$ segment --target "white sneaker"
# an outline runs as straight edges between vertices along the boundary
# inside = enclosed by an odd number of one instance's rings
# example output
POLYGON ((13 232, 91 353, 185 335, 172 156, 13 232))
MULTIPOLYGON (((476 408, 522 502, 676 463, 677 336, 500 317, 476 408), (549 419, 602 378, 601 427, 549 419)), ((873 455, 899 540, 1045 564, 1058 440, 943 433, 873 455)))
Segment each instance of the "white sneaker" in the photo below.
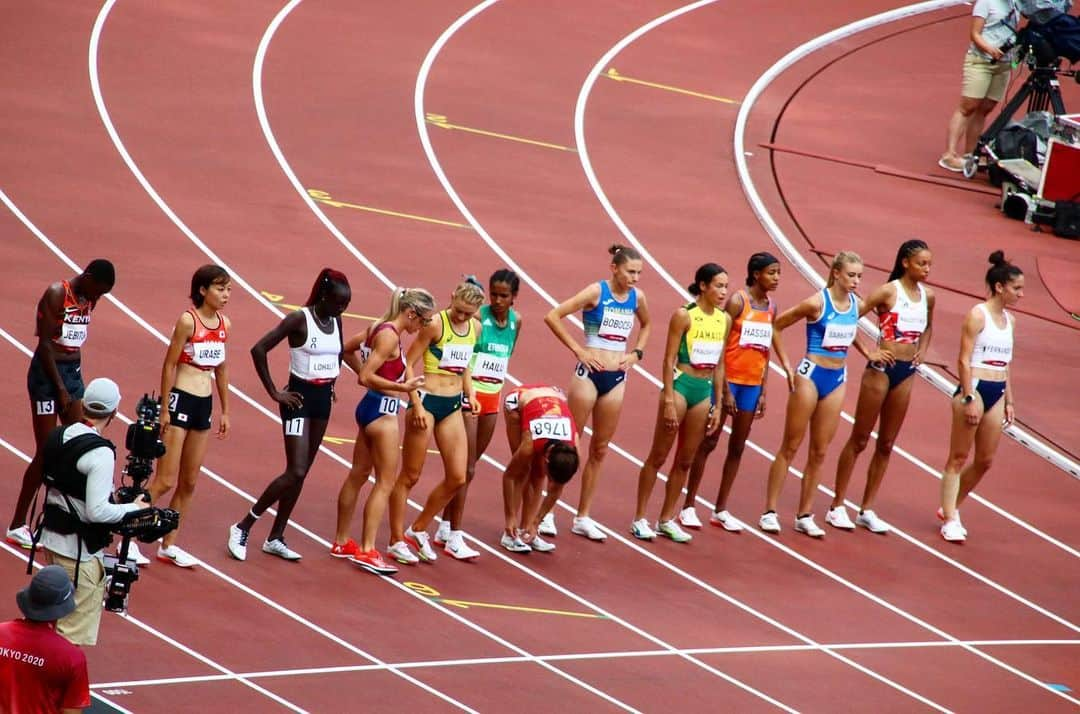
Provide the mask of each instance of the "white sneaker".
POLYGON ((227 549, 231 556, 237 560, 242 561, 246 560, 247 548, 246 548, 249 532, 244 530, 234 524, 229 527, 229 535, 227 545, 227 549))
POLYGON ((607 536, 599 527, 597 523, 590 517, 574 517, 571 533, 583 536, 594 541, 602 541, 606 540, 607 536))
POLYGON ((416 550, 420 558, 428 562, 435 562, 437 559, 437 554, 431 545, 429 535, 426 531, 416 532, 410 526, 405 530, 404 535, 406 542, 413 546, 416 550))
POLYGON ((556 549, 556 545, 545 540, 540 535, 536 535, 527 545, 533 550, 544 553, 551 552, 556 549))
POLYGON ((439 525, 433 539, 436 545, 444 545, 450 540, 451 532, 451 526, 449 520, 443 520, 439 525))
POLYGON ((387 553, 390 557, 403 564, 412 565, 419 563, 419 559, 410 549, 407 543, 403 541, 399 541, 390 545, 387 553))
POLYGON ((729 532, 739 532, 743 530, 744 526, 726 510, 712 513, 709 520, 710 525, 720 527, 729 532))
POLYGON ((882 534, 890 532, 890 525, 878 517, 873 510, 863 510, 856 518, 856 525, 864 527, 874 533, 882 534))
POLYGON ((199 562, 197 559, 175 545, 167 547, 159 547, 156 556, 159 561, 168 562, 182 568, 191 568, 196 566, 199 562))
POLYGON ((811 514, 796 519, 794 525, 794 530, 815 538, 822 538, 826 532, 815 523, 813 515, 811 514))
POLYGON ((698 529, 702 528, 702 524, 697 515, 696 510, 692 507, 689 507, 682 509, 678 515, 677 520, 680 525, 687 528, 698 529))
POLYGON ((771 533, 779 533, 781 530, 781 526, 777 514, 771 511, 761 516, 759 522, 759 528, 763 531, 771 533))
POLYGON ((282 538, 277 538, 265 541, 262 547, 263 552, 279 557, 285 560, 294 562, 298 561, 302 558, 301 554, 290 549, 282 538))
POLYGON ((677 543, 686 543, 691 541, 693 537, 691 534, 685 532, 674 519, 657 523, 655 527, 657 534, 667 537, 677 543))
POLYGON ((511 552, 518 553, 528 553, 532 551, 532 548, 518 537, 512 537, 504 532, 501 537, 500 542, 501 547, 511 552))
POLYGON ((472 548, 465 542, 463 532, 461 531, 451 531, 449 537, 445 542, 444 548, 444 552, 459 560, 471 561, 475 560, 480 556, 480 552, 472 548))
POLYGON ((28 526, 23 525, 16 528, 7 530, 5 539, 7 543, 26 549, 32 548, 32 534, 28 526))
POLYGON ((538 533, 541 535, 553 537, 557 536, 557 528, 556 526, 553 512, 549 512, 541 521, 538 528, 538 533))
POLYGON ((855 525, 851 520, 844 506, 841 505, 827 511, 825 518, 826 523, 836 528, 844 530, 855 530, 855 525))
POLYGON ((637 539, 646 540, 654 540, 657 534, 649 525, 647 519, 642 518, 632 522, 630 529, 631 534, 637 539))
MULTIPOLYGON (((141 553, 137 545, 134 541, 130 541, 128 549, 127 559, 139 566, 144 566, 149 565, 151 561, 141 553)), ((116 554, 119 556, 119 549, 116 554)))
POLYGON ((942 536, 946 541, 953 542, 963 542, 966 538, 966 531, 963 527, 958 519, 954 519, 945 522, 941 527, 940 531, 942 536))
MULTIPOLYGON (((961 523, 961 529, 966 537, 967 531, 962 525, 960 517, 959 509, 956 509, 954 513, 954 519, 959 523, 961 523)), ((944 523, 945 519, 943 508, 939 507, 936 512, 936 517, 944 523)))

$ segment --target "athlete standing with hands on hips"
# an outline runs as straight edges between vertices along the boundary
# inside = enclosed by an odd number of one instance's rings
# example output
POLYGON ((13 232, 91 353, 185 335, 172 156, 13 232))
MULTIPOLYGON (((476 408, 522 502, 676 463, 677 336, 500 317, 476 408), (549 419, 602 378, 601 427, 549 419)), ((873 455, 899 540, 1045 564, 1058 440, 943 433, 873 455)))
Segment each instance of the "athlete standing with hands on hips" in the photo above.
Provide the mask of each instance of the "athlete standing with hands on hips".
POLYGON ((341 318, 351 299, 351 290, 345 274, 325 267, 320 273, 304 306, 288 315, 252 347, 251 352, 255 367, 266 391, 279 405, 286 455, 286 470, 270 482, 246 516, 229 529, 228 550, 236 560, 246 560, 248 534, 255 522, 268 508, 277 503, 277 513, 267 539, 262 546, 263 551, 290 561, 297 561, 303 556, 287 547, 284 538, 284 531, 322 441, 331 412, 334 384, 340 371, 340 363, 343 348, 341 318), (266 354, 287 338, 290 352, 290 377, 286 389, 278 391, 271 377, 266 354))
POLYGON ((31 547, 32 536, 26 524, 30 504, 42 481, 42 461, 41 448, 49 434, 59 421, 65 425, 74 423, 82 417, 81 400, 85 389, 81 369, 81 349, 87 338, 91 315, 99 299, 113 288, 115 281, 115 267, 106 259, 94 259, 77 277, 51 284, 38 302, 36 316, 37 345, 29 366, 27 381, 35 442, 35 454, 24 473, 14 512, 6 533, 7 542, 27 549, 31 547))
POLYGON ((689 542, 693 537, 681 528, 674 518, 691 463, 703 437, 719 429, 720 413, 716 407, 724 379, 724 350, 732 321, 723 308, 727 295, 728 275, 716 262, 700 266, 688 291, 696 300, 677 309, 670 318, 662 367, 663 380, 650 452, 639 473, 635 516, 630 528, 631 534, 638 539, 651 540, 659 534, 679 543, 689 542), (664 499, 654 531, 646 517, 648 501, 660 469, 664 464, 677 436, 678 442, 675 459, 667 481, 664 499))
MULTIPOLYGON (((559 340, 574 354, 578 362, 568 393, 568 402, 580 435, 591 413, 593 420, 593 430, 588 456, 582 474, 581 496, 571 532, 601 542, 607 537, 589 513, 602 466, 621 413, 625 389, 626 371, 642 360, 651 329, 651 322, 644 292, 635 286, 641 276, 643 265, 642 257, 635 249, 616 244, 609 247, 611 278, 592 283, 545 315, 545 322, 559 340), (579 344, 564 327, 562 319, 578 310, 582 311, 585 339, 584 345, 579 344), (635 348, 627 351, 627 346, 636 321, 639 327, 635 348)), ((556 535, 553 513, 543 511, 539 531, 541 535, 556 535)))
POLYGON ((852 344, 871 361, 892 364, 892 355, 886 350, 879 349, 869 354, 856 340, 858 318, 866 310, 854 291, 858 288, 863 270, 862 259, 854 252, 842 251, 833 259, 826 287, 778 316, 774 323, 775 331, 781 331, 801 320, 806 319, 807 354, 797 367, 794 390, 788 398, 783 438, 768 475, 766 509, 758 525, 763 531, 775 533, 781 531, 776 509, 790 463, 802 442, 809 426, 811 441, 801 486, 800 498, 794 529, 815 538, 826 534, 814 521, 811 509, 826 451, 836 431, 846 386, 846 356, 852 344))
POLYGON ((777 307, 768 294, 778 289, 781 267, 777 258, 766 252, 751 255, 747 267, 746 288, 738 290, 727 301, 725 309, 732 322, 724 353, 724 376, 719 427, 714 431, 706 434, 699 447, 690 468, 686 499, 678 520, 681 525, 690 528, 702 528, 694 506, 708 457, 717 445, 724 420, 730 415, 732 419, 731 433, 714 511, 709 520, 710 524, 732 532, 744 530, 742 524, 727 511, 726 504, 740 466, 742 454, 753 423, 765 414, 767 377, 770 349, 775 352, 787 375, 789 391, 794 390, 794 372, 791 368, 778 333, 772 329, 777 307))
MULTIPOLYGON (((185 515, 203 462, 210 432, 213 401, 210 374, 214 374, 221 408, 217 433, 219 439, 224 439, 229 431, 228 373, 226 359, 226 344, 232 323, 221 311, 228 302, 231 289, 230 275, 218 265, 204 265, 192 275, 190 297, 193 307, 185 311, 177 320, 162 367, 161 392, 169 400, 161 414, 162 438, 167 452, 158 460, 155 476, 148 488, 152 500, 156 501, 175 488, 168 507, 185 515)), ((157 554, 159 560, 187 568, 197 564, 196 559, 175 545, 178 529, 164 535, 157 554)))
POLYGON ((1005 308, 1014 305, 1023 297, 1024 277, 1020 268, 1006 260, 1002 251, 996 251, 989 256, 991 267, 985 275, 990 297, 970 310, 962 325, 958 364, 959 385, 952 401, 952 421, 948 459, 943 472, 940 517, 945 521, 941 528, 942 538, 953 543, 966 540, 967 531, 961 523, 958 508, 988 471, 1000 440, 1003 425, 1011 424, 1015 417, 1014 397, 1009 376, 1009 366, 1013 357, 1015 319, 1005 308), (974 461, 964 466, 973 445, 975 450, 974 461))
POLYGON ((935 296, 923 283, 929 276, 932 255, 922 240, 908 240, 900 246, 893 269, 886 284, 876 289, 865 301, 864 308, 877 313, 879 321, 879 347, 890 352, 895 360, 891 363, 869 362, 863 374, 852 432, 839 457, 833 501, 826 515, 826 523, 839 529, 852 530, 858 525, 882 535, 891 529, 871 508, 884 477, 895 440, 904 421, 910 400, 915 371, 929 347, 935 296), (846 491, 858 456, 866 447, 879 414, 880 420, 875 449, 869 465, 866 484, 856 521, 851 521, 844 505, 846 491))

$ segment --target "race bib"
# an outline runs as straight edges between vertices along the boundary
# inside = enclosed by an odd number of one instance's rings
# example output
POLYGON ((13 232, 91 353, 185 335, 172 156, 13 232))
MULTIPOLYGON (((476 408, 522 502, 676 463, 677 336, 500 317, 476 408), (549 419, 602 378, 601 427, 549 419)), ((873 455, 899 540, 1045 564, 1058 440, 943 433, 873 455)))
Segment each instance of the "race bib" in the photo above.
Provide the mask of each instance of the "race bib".
POLYGON ((379 403, 378 412, 381 415, 395 415, 399 412, 400 402, 396 397, 382 396, 379 403))
POLYGON ((690 354, 690 364, 697 368, 708 368, 715 367, 719 362, 724 347, 724 343, 711 341, 696 341, 693 345, 690 354))
POLYGON ((855 338, 857 331, 857 324, 837 324, 833 323, 826 326, 821 345, 823 349, 834 351, 845 351, 851 345, 855 338))
POLYGON ((565 417, 542 417, 534 419, 529 423, 530 434, 534 440, 573 441, 573 431, 571 427, 571 418, 565 417))
POLYGON ((486 383, 495 384, 500 384, 505 380, 508 364, 508 358, 489 354, 482 353, 478 354, 471 373, 473 380, 486 383))
POLYGON ((925 331, 927 324, 927 317, 924 313, 910 314, 906 312, 899 314, 897 319, 896 328, 899 333, 907 335, 912 333, 920 335, 925 331))
POLYGON ((76 348, 81 346, 86 341, 88 332, 88 325, 84 324, 75 324, 64 322, 61 326, 60 336, 57 341, 59 345, 76 348))
POLYGON ((439 368, 452 373, 459 374, 463 373, 468 366, 472 356, 473 349, 473 345, 469 344, 447 343, 443 348, 442 356, 439 363, 439 368))
POLYGON ((743 348, 766 352, 770 350, 773 332, 773 328, 771 323, 744 320, 741 325, 739 342, 739 346, 743 348))
POLYGON ((220 342, 200 342, 192 345, 192 360, 195 365, 206 367, 214 367, 219 365, 225 361, 225 344, 220 342))
POLYGON ((313 379, 328 379, 337 377, 340 370, 338 356, 337 354, 324 354, 320 355, 310 355, 308 359, 308 370, 313 379))
POLYGON ((605 308, 603 312, 600 326, 598 332, 598 337, 611 341, 625 343, 633 328, 635 319, 634 312, 605 308))

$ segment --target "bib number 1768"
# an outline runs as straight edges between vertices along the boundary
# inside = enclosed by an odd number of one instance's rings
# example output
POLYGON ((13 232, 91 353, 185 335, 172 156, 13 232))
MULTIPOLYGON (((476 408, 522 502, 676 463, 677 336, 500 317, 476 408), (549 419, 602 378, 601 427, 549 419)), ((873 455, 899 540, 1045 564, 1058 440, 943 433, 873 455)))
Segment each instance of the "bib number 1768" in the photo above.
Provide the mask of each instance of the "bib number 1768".
POLYGON ((532 420, 530 423, 530 432, 534 440, 545 439, 565 441, 572 441, 572 433, 570 421, 569 417, 546 417, 532 420))

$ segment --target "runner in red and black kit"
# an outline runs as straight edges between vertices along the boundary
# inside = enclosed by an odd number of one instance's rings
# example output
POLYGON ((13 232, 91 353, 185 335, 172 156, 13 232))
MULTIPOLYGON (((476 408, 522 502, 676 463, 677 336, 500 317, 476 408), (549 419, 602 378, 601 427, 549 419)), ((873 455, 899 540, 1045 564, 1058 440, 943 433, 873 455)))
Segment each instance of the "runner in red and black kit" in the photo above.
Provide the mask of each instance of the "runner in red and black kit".
POLYGON ((509 392, 504 399, 504 413, 508 443, 513 454, 504 472, 503 483, 505 531, 499 544, 511 552, 550 551, 556 546, 543 540, 537 533, 541 513, 549 512, 561 494, 564 485, 573 477, 579 466, 578 433, 565 393, 556 387, 540 385, 523 385, 509 392), (540 498, 546 476, 547 494, 541 507, 540 498))
POLYGON ((91 314, 99 299, 115 285, 115 268, 109 260, 95 258, 76 278, 51 284, 38 303, 36 321, 37 346, 30 363, 27 379, 36 449, 34 457, 26 469, 12 519, 6 534, 6 542, 26 548, 31 546, 31 535, 25 521, 30 503, 42 480, 40 447, 59 419, 66 425, 80 420, 84 383, 81 372, 81 348, 87 337, 91 314))

